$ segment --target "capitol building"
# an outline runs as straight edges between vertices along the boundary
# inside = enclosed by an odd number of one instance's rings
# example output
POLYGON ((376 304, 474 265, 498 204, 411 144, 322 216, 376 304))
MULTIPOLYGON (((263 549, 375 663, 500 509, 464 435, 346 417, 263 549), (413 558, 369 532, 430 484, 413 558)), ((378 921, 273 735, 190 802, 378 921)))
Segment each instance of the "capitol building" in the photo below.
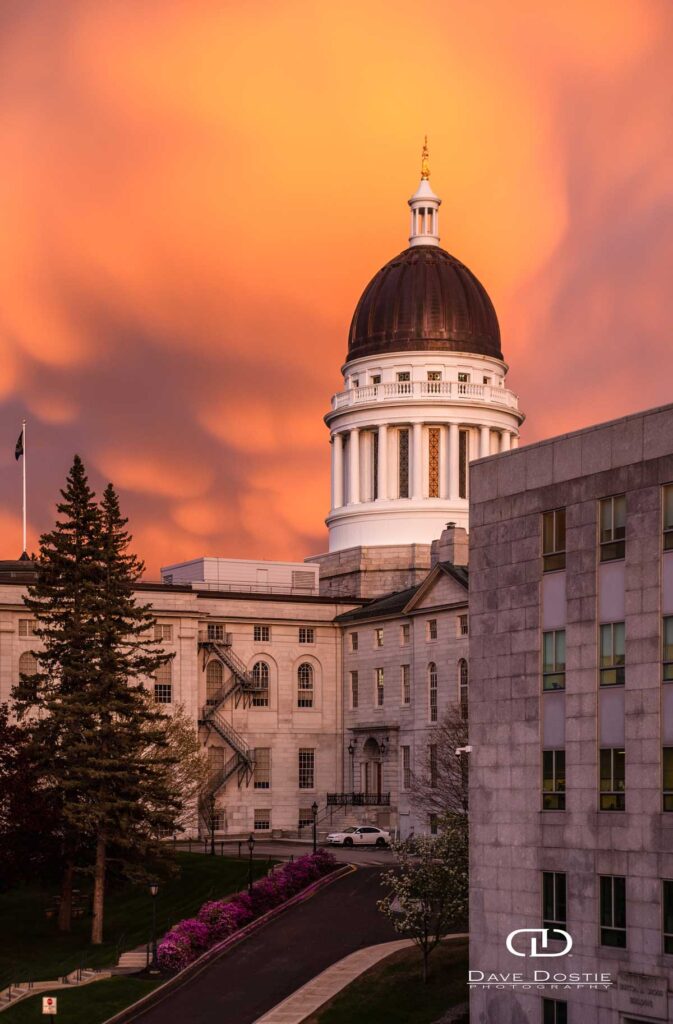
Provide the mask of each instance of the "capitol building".
MULTIPOLYGON (((312 826, 312 805, 317 802, 319 831, 362 819, 406 833, 433 830, 429 816, 410 804, 412 773, 427 759, 433 728, 452 704, 466 711, 470 677, 467 542, 470 461, 517 448, 522 419, 516 395, 508 389, 497 316, 485 288, 469 269, 440 245, 440 200, 431 189, 425 150, 420 184, 409 200, 409 245, 374 274, 356 306, 349 334, 342 389, 332 397, 326 417, 331 457, 331 506, 327 515, 329 551, 292 563, 201 557, 161 569, 161 581, 139 584, 142 600, 150 602, 156 614, 156 634, 174 657, 151 682, 157 701, 169 708, 182 705, 197 726, 211 766, 209 787, 190 831, 206 833, 214 822, 218 835, 294 836, 312 826)), ((23 600, 31 574, 31 562, 0 562, 0 700, 7 700, 20 672, 30 672, 36 640, 23 600)))

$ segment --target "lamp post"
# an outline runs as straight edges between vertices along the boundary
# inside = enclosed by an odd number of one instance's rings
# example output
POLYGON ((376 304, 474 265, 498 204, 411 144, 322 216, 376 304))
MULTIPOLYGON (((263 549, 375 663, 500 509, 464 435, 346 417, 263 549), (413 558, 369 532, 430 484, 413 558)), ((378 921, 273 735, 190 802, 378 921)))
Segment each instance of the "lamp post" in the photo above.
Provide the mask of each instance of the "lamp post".
POLYGON ((318 805, 316 801, 314 801, 311 808, 313 817, 313 853, 315 854, 317 851, 317 821, 318 805))
POLYGON ((350 741, 347 749, 350 757, 350 770, 351 792, 354 793, 354 759, 355 747, 352 741, 350 741))
POLYGON ((255 844, 255 839, 251 832, 247 842, 249 853, 249 868, 248 891, 250 895, 252 895, 253 881, 253 852, 255 844))
POLYGON ((159 968, 157 958, 156 912, 156 905, 159 886, 155 881, 149 884, 149 890, 152 900, 152 954, 149 971, 150 974, 159 974, 159 968))
POLYGON ((210 851, 211 855, 215 856, 215 794, 213 793, 210 798, 210 821, 211 843, 211 847, 210 851))

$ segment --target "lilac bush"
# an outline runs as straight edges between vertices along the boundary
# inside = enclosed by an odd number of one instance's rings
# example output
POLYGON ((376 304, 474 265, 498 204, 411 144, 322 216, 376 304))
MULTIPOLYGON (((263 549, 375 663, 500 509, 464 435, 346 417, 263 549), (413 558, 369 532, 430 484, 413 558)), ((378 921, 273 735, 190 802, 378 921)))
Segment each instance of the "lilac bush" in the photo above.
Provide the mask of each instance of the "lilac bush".
POLYGON ((196 918, 183 920, 173 927, 161 940, 157 952, 159 963, 162 968, 169 971, 177 971, 185 968, 206 950, 300 892, 316 880, 332 871, 337 865, 335 858, 328 851, 320 849, 316 854, 306 855, 284 865, 278 870, 254 883, 251 896, 246 890, 224 900, 209 901, 200 908, 196 918))

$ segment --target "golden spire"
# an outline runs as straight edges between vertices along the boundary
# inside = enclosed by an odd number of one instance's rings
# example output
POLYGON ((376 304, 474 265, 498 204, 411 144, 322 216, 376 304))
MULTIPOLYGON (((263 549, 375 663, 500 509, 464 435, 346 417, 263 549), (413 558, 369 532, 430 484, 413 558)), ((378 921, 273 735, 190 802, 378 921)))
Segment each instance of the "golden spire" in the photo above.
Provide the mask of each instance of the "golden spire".
POLYGON ((430 176, 430 170, 428 161, 429 157, 427 136, 426 134, 422 151, 422 156, 421 179, 424 180, 428 180, 430 176))

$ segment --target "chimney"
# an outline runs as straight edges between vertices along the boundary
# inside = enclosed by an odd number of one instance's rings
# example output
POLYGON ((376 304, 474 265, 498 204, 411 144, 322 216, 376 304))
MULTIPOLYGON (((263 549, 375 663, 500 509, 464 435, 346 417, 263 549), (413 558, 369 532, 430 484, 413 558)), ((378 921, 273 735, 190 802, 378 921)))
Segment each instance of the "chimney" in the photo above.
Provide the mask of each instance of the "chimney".
POLYGON ((453 522, 449 522, 438 540, 432 542, 431 555, 431 562, 433 566, 439 562, 448 561, 457 566, 468 567, 468 533, 463 527, 459 527, 453 522))

